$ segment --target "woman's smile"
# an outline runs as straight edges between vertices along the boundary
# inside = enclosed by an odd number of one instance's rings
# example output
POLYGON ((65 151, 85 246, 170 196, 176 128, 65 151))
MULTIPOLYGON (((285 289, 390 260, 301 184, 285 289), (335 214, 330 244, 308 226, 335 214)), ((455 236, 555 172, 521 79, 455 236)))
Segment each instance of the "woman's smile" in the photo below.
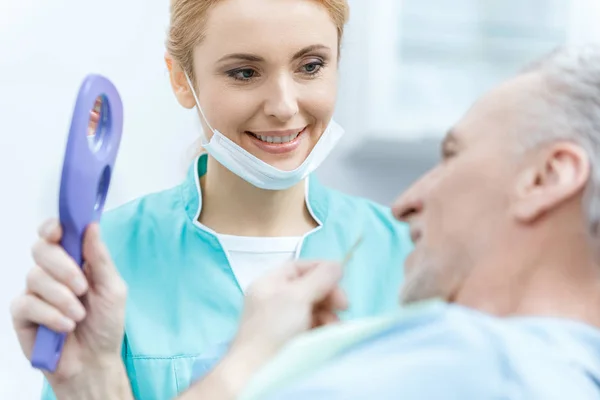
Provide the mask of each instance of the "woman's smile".
POLYGON ((261 150, 273 154, 283 154, 295 151, 300 145, 304 137, 307 127, 299 129, 277 131, 248 131, 244 132, 251 138, 253 144, 261 150))

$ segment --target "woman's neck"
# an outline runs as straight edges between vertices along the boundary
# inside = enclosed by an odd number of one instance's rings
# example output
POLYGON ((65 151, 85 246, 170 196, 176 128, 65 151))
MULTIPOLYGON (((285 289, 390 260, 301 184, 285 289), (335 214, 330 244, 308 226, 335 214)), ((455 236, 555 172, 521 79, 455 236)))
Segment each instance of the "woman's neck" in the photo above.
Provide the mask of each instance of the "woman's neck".
POLYGON ((202 178, 200 183, 202 190, 202 207, 199 222, 218 233, 241 236, 275 237, 292 236, 300 236, 315 228, 317 224, 308 209, 305 200, 305 183, 302 182, 286 190, 264 190, 255 187, 231 172, 209 156, 207 162, 207 172, 202 178))

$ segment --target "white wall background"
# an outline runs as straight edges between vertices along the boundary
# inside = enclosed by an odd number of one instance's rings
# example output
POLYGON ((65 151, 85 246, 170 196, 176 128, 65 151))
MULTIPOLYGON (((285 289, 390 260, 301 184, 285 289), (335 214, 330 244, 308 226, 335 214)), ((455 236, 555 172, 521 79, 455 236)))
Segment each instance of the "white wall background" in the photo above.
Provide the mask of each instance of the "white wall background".
MULTIPOLYGON (((35 239, 37 226, 45 218, 57 215, 57 197, 63 151, 75 97, 82 79, 89 73, 100 73, 110 78, 121 93, 125 109, 124 135, 107 206, 112 207, 142 194, 177 184, 187 166, 187 153, 196 137, 195 115, 180 108, 171 93, 163 61, 163 44, 168 18, 168 1, 116 0, 0 0, 0 337, 0 399, 23 400, 39 398, 41 377, 22 357, 12 330, 8 310, 9 301, 22 290, 25 274, 31 265, 29 248, 35 239)), ((402 132, 387 118, 394 110, 390 102, 395 94, 394 88, 385 77, 396 73, 393 9, 399 9, 399 0, 350 0, 353 10, 344 46, 340 100, 336 118, 347 128, 348 134, 343 144, 318 172, 325 182, 354 194, 360 194, 388 203, 398 192, 436 160, 438 131, 432 139, 420 140, 419 134, 402 132)), ((580 41, 599 36, 600 4, 597 0, 573 0, 571 40, 580 41)))
POLYGON ((87 0, 3 0, 0 4, 0 158, 0 222, 1 275, 0 283, 0 399, 36 399, 40 391, 40 373, 31 369, 21 355, 10 325, 8 302, 22 290, 25 272, 31 267, 30 247, 35 239, 36 228, 43 219, 57 215, 58 193, 63 152, 75 98, 82 80, 89 73, 99 73, 108 77, 115 83, 123 99, 125 119, 122 144, 107 205, 112 206, 144 193, 175 184, 185 168, 184 161, 186 151, 195 138, 193 114, 184 112, 171 93, 163 61, 164 49, 163 44, 168 18, 168 1, 116 0, 91 1, 87 0))

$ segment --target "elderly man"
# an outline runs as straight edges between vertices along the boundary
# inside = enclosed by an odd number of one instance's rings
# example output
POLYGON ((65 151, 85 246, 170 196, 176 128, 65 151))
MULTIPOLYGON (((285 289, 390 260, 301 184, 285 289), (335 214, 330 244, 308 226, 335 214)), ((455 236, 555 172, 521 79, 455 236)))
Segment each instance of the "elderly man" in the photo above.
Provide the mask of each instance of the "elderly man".
MULTIPOLYGON (((398 219, 410 224, 415 248, 405 265, 406 279, 401 295, 403 305, 395 315, 347 324, 338 324, 310 332, 283 346, 292 336, 332 318, 333 312, 345 306, 344 297, 336 290, 343 269, 332 264, 294 265, 264 278, 250 293, 238 336, 228 353, 214 369, 181 395, 181 399, 455 399, 600 399, 600 163, 600 48, 589 46, 558 51, 482 97, 452 129, 443 142, 443 161, 402 195, 393 208, 398 219)), ((93 373, 72 374, 67 379, 49 378, 59 398, 131 398, 122 368, 90 369, 93 373)))

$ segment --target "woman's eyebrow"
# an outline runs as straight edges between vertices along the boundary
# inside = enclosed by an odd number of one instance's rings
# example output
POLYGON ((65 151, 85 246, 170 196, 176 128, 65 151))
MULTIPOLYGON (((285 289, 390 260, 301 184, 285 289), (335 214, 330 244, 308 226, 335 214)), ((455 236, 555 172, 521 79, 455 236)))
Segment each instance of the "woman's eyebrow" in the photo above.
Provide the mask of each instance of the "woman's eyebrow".
POLYGON ((306 47, 295 53, 293 57, 291 58, 294 60, 298 59, 304 56, 309 53, 319 50, 331 50, 330 48, 324 45, 320 44, 315 44, 306 47))
POLYGON ((219 62, 231 60, 238 60, 254 62, 261 62, 265 60, 261 57, 256 55, 245 53, 234 53, 223 56, 217 61, 219 62))
MULTIPOLYGON (((219 62, 233 60, 237 60, 253 62, 263 62, 264 58, 254 54, 246 53, 234 53, 223 56, 217 61, 219 62)), ((319 50, 330 50, 330 48, 324 45, 320 44, 314 44, 316 45, 311 45, 304 48, 295 53, 292 58, 294 60, 298 59, 304 56, 309 53, 319 50)))

